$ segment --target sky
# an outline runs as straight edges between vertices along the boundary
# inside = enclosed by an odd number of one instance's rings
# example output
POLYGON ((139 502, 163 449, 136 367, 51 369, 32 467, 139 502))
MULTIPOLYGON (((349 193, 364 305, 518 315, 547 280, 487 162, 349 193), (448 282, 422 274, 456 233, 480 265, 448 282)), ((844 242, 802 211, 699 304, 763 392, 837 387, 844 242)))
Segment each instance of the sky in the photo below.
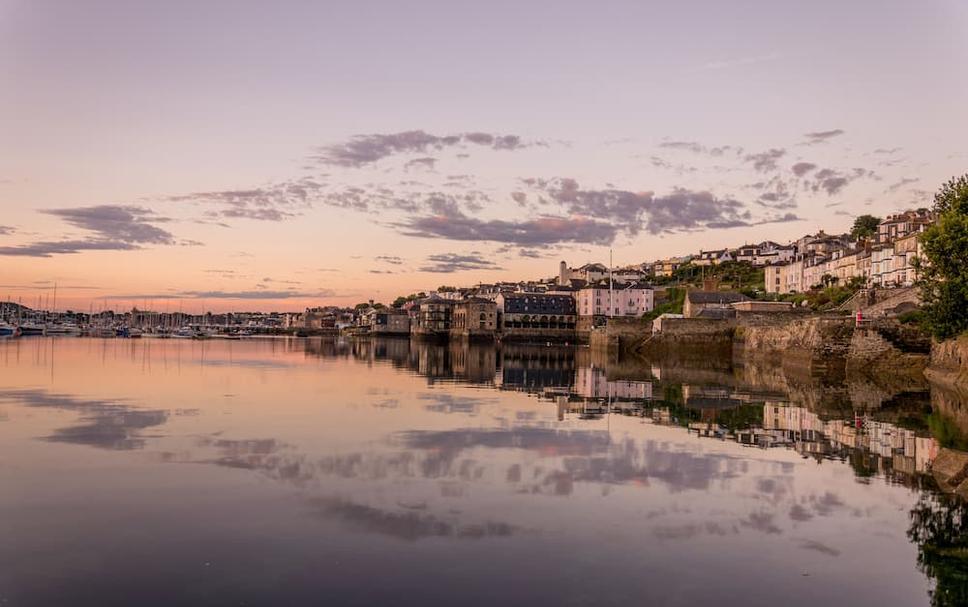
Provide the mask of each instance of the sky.
POLYGON ((627 264, 769 239, 784 242, 820 229, 845 232, 858 214, 882 215, 931 203, 933 193, 945 180, 968 171, 968 2, 957 0, 591 2, 396 2, 0 0, 0 297, 32 305, 49 301, 57 284, 57 309, 300 310, 308 306, 378 301, 435 287, 553 276, 561 259, 574 266, 595 260, 627 264))

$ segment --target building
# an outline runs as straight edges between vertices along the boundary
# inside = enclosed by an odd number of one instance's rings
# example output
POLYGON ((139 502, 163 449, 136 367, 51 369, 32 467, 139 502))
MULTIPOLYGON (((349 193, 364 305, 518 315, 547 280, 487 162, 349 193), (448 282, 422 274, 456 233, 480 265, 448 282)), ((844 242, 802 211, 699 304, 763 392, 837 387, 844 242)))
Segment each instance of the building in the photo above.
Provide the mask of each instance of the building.
POLYGON ((451 336, 469 340, 484 339, 494 339, 497 329, 497 303, 491 299, 481 298, 470 298, 456 304, 453 310, 450 329, 451 336))
POLYGON ((582 281, 586 284, 592 282, 597 282, 608 277, 609 271, 608 267, 600 263, 592 263, 586 264, 576 269, 569 268, 565 261, 561 261, 559 265, 559 273, 557 281, 559 286, 567 286, 571 285, 573 281, 582 281))
POLYGON ((503 338, 565 338, 574 337, 577 319, 575 298, 571 294, 553 293, 508 293, 499 295, 496 301, 498 313, 498 329, 503 338))
POLYGON ((907 211, 886 217, 879 225, 877 238, 878 243, 884 244, 889 243, 913 233, 919 232, 934 221, 933 213, 926 209, 921 209, 907 211))
POLYGON ((578 323, 580 331, 589 331, 592 327, 603 325, 608 317, 640 317, 654 309, 654 291, 651 287, 632 285, 617 287, 610 290, 607 286, 601 284, 581 289, 577 294, 577 303, 578 323))
POLYGON ((411 309, 410 317, 411 321, 411 335, 418 337, 424 337, 431 338, 447 336, 450 330, 453 310, 456 303, 452 300, 442 298, 433 293, 432 295, 419 301, 411 309))
POLYGON ((393 336, 405 336, 410 334, 410 318, 406 311, 401 310, 384 308, 372 311, 367 318, 370 333, 374 335, 393 336))
POLYGON ((658 278, 672 277, 676 270, 680 267, 690 262, 692 257, 687 256, 685 257, 673 257, 657 261, 653 263, 653 275, 658 278))
POLYGON ((722 291, 689 291, 686 295, 683 308, 683 315, 687 318, 716 315, 715 311, 726 311, 733 312, 732 304, 738 302, 745 301, 749 298, 739 293, 722 291))

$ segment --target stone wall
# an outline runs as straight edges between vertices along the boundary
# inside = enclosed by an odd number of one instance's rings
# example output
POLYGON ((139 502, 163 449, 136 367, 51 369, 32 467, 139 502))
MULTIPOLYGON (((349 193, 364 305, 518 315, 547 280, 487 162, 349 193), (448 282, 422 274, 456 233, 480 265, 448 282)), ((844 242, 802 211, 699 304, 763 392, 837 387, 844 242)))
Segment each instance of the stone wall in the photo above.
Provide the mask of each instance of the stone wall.
POLYGON ((968 334, 941 342, 932 343, 930 365, 925 374, 932 381, 968 394, 968 334))

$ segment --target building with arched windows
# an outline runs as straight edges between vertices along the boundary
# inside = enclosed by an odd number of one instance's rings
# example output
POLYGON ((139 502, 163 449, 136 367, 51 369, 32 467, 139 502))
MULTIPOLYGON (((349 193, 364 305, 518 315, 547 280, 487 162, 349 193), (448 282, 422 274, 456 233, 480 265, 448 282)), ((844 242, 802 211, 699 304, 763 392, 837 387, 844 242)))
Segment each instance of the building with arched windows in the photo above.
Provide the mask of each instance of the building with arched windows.
POLYGON ((452 313, 450 333, 452 337, 471 340, 479 340, 494 339, 497 328, 497 304, 492 300, 481 298, 468 298, 456 304, 452 313))
POLYGON ((571 340, 575 339, 577 318, 575 298, 571 294, 553 293, 508 293, 497 296, 498 329, 504 339, 524 339, 571 340))

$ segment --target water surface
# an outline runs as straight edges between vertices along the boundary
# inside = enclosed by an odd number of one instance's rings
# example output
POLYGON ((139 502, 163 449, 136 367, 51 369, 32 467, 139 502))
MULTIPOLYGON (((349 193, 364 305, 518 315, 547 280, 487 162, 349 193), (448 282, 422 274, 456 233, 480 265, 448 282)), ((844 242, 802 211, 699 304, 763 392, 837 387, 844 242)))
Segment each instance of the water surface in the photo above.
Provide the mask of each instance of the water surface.
POLYGON ((818 605, 920 605, 944 603, 965 570, 925 555, 925 543, 952 532, 961 507, 935 494, 926 472, 940 445, 933 428, 958 423, 939 414, 927 388, 790 376, 777 367, 741 367, 729 361, 602 362, 582 348, 428 346, 397 340, 356 343, 292 339, 239 341, 24 339, 0 342, 0 605, 265 605, 292 604, 818 605))

